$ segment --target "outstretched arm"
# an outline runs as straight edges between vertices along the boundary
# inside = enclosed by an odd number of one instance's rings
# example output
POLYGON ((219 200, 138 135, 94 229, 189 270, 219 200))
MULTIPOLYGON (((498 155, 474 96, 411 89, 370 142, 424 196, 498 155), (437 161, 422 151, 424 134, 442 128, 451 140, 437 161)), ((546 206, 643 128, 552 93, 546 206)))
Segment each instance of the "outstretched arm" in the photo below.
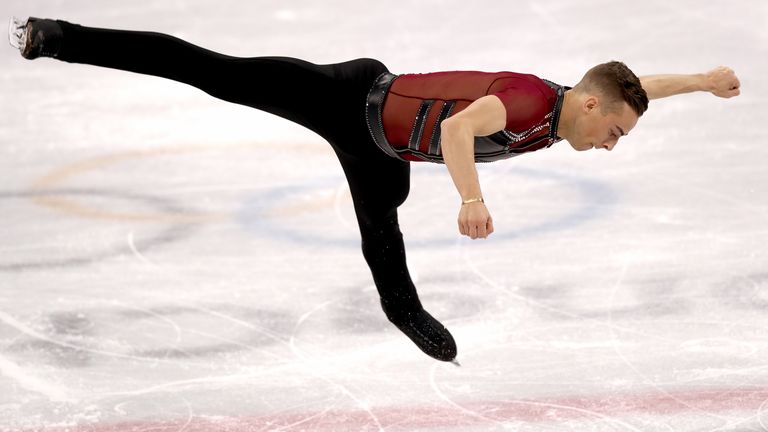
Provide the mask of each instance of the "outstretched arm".
POLYGON ((734 97, 740 94, 740 83, 732 69, 721 66, 708 72, 700 74, 682 75, 672 75, 668 74, 660 75, 652 75, 640 77, 641 83, 647 94, 649 99, 656 99, 674 95, 698 91, 705 91, 710 92, 716 96, 726 98, 734 97))

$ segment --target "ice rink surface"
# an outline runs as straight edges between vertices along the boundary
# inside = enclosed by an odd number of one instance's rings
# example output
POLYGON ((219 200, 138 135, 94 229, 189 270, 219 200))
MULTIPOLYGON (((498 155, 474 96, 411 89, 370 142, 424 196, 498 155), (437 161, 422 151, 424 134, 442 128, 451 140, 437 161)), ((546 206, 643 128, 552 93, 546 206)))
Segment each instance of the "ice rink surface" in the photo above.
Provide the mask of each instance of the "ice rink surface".
POLYGON ((292 56, 323 64, 370 56, 381 60, 395 73, 468 70, 529 72, 565 85, 574 85, 589 67, 616 58, 639 74, 704 72, 720 64, 732 67, 742 80, 742 95, 727 101, 701 92, 654 101, 637 126, 613 151, 576 152, 564 141, 542 151, 479 167, 482 188, 497 231, 486 240, 461 238, 456 227, 459 197, 444 166, 413 162, 411 195, 399 212, 410 268, 426 309, 447 325, 458 341, 460 367, 431 360, 385 319, 359 245, 358 233, 344 176, 328 144, 309 131, 270 114, 216 100, 196 89, 169 80, 45 59, 28 62, 6 45, 0 51, 0 430, 7 431, 571 431, 768 431, 768 134, 767 130, 768 3, 764 1, 440 1, 380 2, 152 1, 118 2, 3 0, 0 15, 55 17, 90 26, 165 32, 219 52, 240 56, 292 56))

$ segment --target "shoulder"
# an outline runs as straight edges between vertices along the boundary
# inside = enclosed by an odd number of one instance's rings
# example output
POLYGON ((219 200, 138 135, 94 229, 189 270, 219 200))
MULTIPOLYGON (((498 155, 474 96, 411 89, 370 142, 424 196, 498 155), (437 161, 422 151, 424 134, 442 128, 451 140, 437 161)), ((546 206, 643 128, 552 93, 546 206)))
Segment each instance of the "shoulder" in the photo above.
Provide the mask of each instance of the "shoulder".
POLYGON ((494 81, 489 88, 489 94, 502 91, 516 92, 521 95, 529 94, 532 98, 537 96, 547 98, 555 94, 550 86, 546 84, 545 80, 535 75, 511 72, 498 72, 494 81))
POLYGON ((556 92, 541 79, 533 75, 525 74, 511 74, 499 78, 495 84, 489 88, 489 94, 496 95, 502 102, 507 112, 507 130, 518 130, 527 129, 531 124, 539 121, 551 111, 556 101, 556 92))

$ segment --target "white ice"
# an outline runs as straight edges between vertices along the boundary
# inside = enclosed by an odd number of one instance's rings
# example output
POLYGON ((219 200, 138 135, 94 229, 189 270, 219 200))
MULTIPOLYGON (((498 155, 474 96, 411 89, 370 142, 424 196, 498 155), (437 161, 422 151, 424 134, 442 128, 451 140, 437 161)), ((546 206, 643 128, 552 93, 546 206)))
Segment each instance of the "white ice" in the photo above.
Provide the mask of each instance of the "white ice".
POLYGON ((219 52, 241 56, 292 56, 323 64, 370 56, 381 60, 395 73, 453 70, 519 71, 572 86, 592 65, 617 58, 639 74, 704 72, 720 64, 732 67, 742 80, 742 95, 729 101, 699 92, 657 101, 613 151, 575 152, 563 141, 550 149, 479 167, 482 188, 497 229, 486 241, 461 238, 456 226, 459 198, 443 165, 413 163, 411 196, 399 212, 411 269, 426 309, 445 323, 457 339, 461 367, 431 360, 385 320, 359 246, 357 229, 343 174, 328 145, 309 131, 272 115, 216 100, 197 89, 163 79, 45 59, 28 62, 6 45, 0 53, 0 430, 113 431, 360 431, 768 431, 768 136, 767 127, 768 5, 765 1, 441 1, 377 2, 330 0, 324 2, 3 0, 0 15, 55 17, 90 26, 165 32, 219 52))

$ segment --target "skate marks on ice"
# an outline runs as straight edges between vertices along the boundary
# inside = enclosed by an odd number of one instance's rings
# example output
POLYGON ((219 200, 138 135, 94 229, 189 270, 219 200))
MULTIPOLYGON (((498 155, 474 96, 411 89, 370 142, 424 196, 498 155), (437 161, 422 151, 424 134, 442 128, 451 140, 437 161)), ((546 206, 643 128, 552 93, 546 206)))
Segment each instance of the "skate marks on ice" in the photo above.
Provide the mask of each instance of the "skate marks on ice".
MULTIPOLYGON (((114 238, 108 244, 96 246, 88 245, 82 241, 83 237, 75 227, 62 223, 56 228, 50 220, 33 226, 23 224, 14 234, 19 235, 18 230, 34 229, 38 231, 51 229, 50 241, 38 244, 27 244, 1 247, 0 250, 13 257, 0 262, 0 272, 13 272, 54 268, 82 266, 126 254, 130 248, 143 251, 180 241, 193 235, 195 228, 195 223, 177 223, 159 228, 153 227, 132 231, 139 233, 131 239, 131 245, 126 243, 124 235, 124 225, 117 224, 113 227, 100 227, 89 226, 89 234, 98 237, 109 235, 114 238), (71 241, 74 250, 64 254, 60 249, 66 249, 71 241), (19 255, 27 257, 19 260, 19 255)), ((15 200, 36 200, 40 199, 53 200, 78 198, 91 201, 128 203, 132 207, 142 207, 168 214, 175 214, 182 218, 190 211, 180 204, 168 199, 139 193, 111 190, 58 189, 20 192, 0 192, 0 204, 15 200)))
MULTIPOLYGON (((248 144, 224 144, 216 146, 194 145, 103 154, 66 163, 31 181, 30 188, 0 191, 0 208, 7 208, 6 214, 18 220, 13 231, 7 234, 0 253, 9 257, 0 260, 0 272, 13 272, 88 265, 130 252, 141 259, 141 252, 190 238, 202 224, 230 222, 232 213, 220 211, 204 201, 213 191, 235 193, 244 189, 257 189, 258 185, 231 181, 221 186, 211 183, 209 176, 219 179, 216 170, 207 175, 199 169, 188 167, 202 159, 222 158, 222 166, 216 169, 233 169, 232 152, 239 152, 238 164, 245 166, 258 150, 269 145, 264 143, 248 144), (162 175, 172 174, 175 179, 190 177, 182 188, 162 175), (164 161, 172 168, 159 173, 155 167, 164 161), (43 242, 29 245, 28 238, 46 238, 43 242), (188 174, 190 170, 201 173, 199 178, 188 174), (83 242, 85 238, 99 241, 94 244, 83 242), (143 173, 137 178, 133 172, 143 173)), ((311 157, 325 155, 312 145, 282 145, 288 148, 299 147, 311 157)))

